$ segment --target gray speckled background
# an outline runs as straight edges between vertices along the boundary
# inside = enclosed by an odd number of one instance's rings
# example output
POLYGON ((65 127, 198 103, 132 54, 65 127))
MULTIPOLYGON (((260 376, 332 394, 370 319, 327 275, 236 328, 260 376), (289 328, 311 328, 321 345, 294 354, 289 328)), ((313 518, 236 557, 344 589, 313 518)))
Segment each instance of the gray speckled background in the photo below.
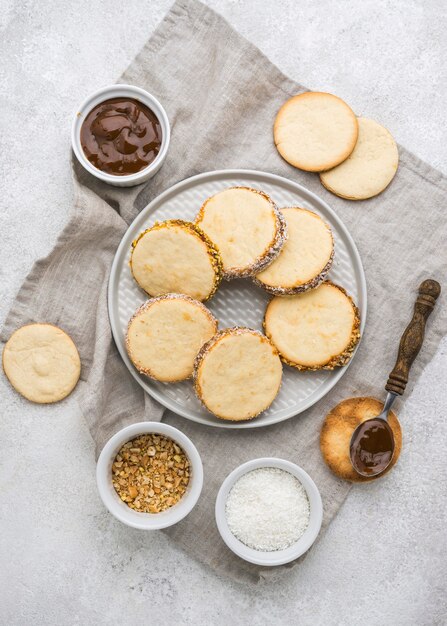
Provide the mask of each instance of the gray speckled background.
MULTIPOLYGON (((440 445, 447 441, 447 343, 445 339, 435 359, 428 367, 401 414, 405 437, 403 454, 397 468, 379 484, 355 487, 334 523, 305 561, 281 582, 254 588, 234 586, 184 556, 160 534, 145 534, 122 526, 105 511, 95 489, 93 443, 72 399, 52 407, 33 406, 14 394, 1 375, 0 457, 0 623, 9 625, 128 624, 142 620, 146 623, 209 625, 245 624, 306 625, 425 625, 446 624, 447 605, 446 460, 440 445)), ((19 285, 35 259, 49 251, 68 214, 72 196, 69 163, 71 117, 78 103, 92 90, 115 81, 141 47, 169 6, 169 1, 131 0, 38 2, 34 0, 3 0, 1 4, 0 129, 1 238, 0 255, 0 318, 4 318, 19 285)), ((446 47, 447 13, 444 0, 349 0, 312 2, 291 0, 212 0, 208 2, 268 55, 287 74, 313 89, 332 91, 346 99, 357 113, 375 118, 391 130, 396 139, 425 160, 447 173, 445 122, 447 92, 446 47)))

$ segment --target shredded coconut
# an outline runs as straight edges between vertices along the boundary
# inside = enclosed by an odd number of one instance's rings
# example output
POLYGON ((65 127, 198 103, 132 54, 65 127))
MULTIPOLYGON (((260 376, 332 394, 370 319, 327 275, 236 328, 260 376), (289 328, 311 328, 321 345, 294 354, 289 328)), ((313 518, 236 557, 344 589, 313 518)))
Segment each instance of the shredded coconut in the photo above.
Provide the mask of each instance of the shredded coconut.
POLYGON ((281 469, 271 467, 253 470, 242 476, 234 485, 227 498, 225 512, 228 525, 230 530, 234 536, 247 546, 258 551, 268 552, 286 549, 294 543, 303 535, 309 524, 310 510, 308 497, 305 489, 299 480, 290 473, 281 469))

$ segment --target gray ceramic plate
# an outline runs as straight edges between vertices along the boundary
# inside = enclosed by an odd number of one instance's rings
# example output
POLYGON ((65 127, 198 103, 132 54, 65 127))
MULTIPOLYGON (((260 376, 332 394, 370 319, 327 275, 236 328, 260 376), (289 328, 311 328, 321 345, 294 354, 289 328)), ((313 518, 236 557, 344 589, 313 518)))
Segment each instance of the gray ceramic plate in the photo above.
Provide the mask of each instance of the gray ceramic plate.
MULTIPOLYGON (((132 278, 129 266, 131 244, 140 232, 158 221, 175 218, 193 220, 204 200, 215 193, 230 186, 241 185, 263 190, 268 193, 279 207, 298 206, 307 208, 321 215, 332 226, 335 242, 335 259, 329 278, 344 287, 357 303, 361 313, 361 329, 363 333, 366 316, 367 298, 365 277, 360 257, 354 242, 345 226, 331 208, 317 196, 300 185, 282 177, 262 172, 246 170, 222 170, 197 175, 175 185, 154 199, 136 218, 124 236, 117 250, 111 270, 108 293, 108 304, 111 327, 117 347, 130 372, 144 390, 169 409, 180 415, 199 423, 225 428, 253 428, 270 425, 287 419, 300 413, 314 404, 329 392, 346 371, 346 367, 331 372, 327 371, 301 373, 285 365, 281 390, 271 407, 254 420, 240 423, 233 423, 219 420, 205 410, 195 396, 191 381, 172 384, 159 383, 139 374, 130 362, 125 349, 125 334, 128 322, 135 310, 147 297, 132 278)), ((218 319, 220 328, 239 325, 261 330, 264 311, 270 297, 248 280, 236 280, 229 282, 223 282, 216 295, 207 305, 218 319)))

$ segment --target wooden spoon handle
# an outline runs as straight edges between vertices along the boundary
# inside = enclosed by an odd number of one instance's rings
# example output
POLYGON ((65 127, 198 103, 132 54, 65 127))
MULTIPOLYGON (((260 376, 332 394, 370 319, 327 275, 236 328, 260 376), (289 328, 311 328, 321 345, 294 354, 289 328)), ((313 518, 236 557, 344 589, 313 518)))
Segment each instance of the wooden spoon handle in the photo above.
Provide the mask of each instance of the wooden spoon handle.
POLYGON ((397 359, 394 367, 389 376, 385 389, 395 394, 402 395, 405 390, 411 366, 419 352, 423 343, 426 322, 433 309, 441 290, 440 284, 436 280, 429 279, 422 282, 419 288, 419 293, 415 303, 413 317, 404 332, 400 341, 397 359))

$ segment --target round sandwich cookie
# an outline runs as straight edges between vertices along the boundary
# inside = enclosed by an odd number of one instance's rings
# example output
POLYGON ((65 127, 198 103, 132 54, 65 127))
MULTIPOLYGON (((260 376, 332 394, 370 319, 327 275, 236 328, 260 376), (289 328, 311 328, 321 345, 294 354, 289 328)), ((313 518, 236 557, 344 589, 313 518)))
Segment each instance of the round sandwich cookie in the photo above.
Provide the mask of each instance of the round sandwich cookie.
POLYGON ((274 125, 274 142, 280 154, 288 163, 302 170, 318 172, 332 168, 345 160, 351 153, 356 145, 358 134, 358 125, 356 116, 348 105, 338 97, 328 93, 314 92, 307 92, 291 98, 282 106, 277 115, 274 125))
POLYGON ((320 174, 320 179, 323 185, 334 194, 343 198, 354 200, 361 200, 370 198, 379 194, 390 184, 397 171, 399 157, 396 142, 388 130, 376 122, 366 118, 358 118, 359 130, 359 137, 354 150, 345 162, 330 170, 320 174))
POLYGON ((218 325, 217 321, 208 309, 200 302, 182 294, 168 294, 147 301, 137 310, 129 322, 126 338, 126 346, 129 357, 138 371, 153 379, 165 382, 175 382, 187 379, 192 375, 195 357, 202 346, 216 333, 218 325))
POLYGON ((132 273, 139 286, 148 294, 155 297, 169 293, 182 293, 201 301, 205 301, 214 295, 222 279, 222 264, 219 252, 203 231, 194 224, 181 220, 169 220, 155 225, 141 233, 133 243, 130 264, 132 273))
POLYGON ((396 463, 400 455, 402 444, 402 436, 401 427, 397 417, 393 411, 389 412, 388 422, 393 432, 395 444, 395 448, 392 460, 389 467, 381 474, 375 477, 365 477, 358 474, 353 467, 350 458, 350 443, 353 432, 359 424, 380 414, 383 408, 383 402, 371 397, 354 397, 342 401, 329 412, 323 423, 320 435, 320 447, 322 455, 326 463, 333 473, 343 479, 354 482, 367 482, 379 478, 389 471, 396 463))
POLYGON ((360 321, 358 309, 343 288, 327 281, 315 289, 294 296, 274 297, 267 306, 264 321, 265 333, 278 350, 283 362, 302 371, 326 369, 330 370, 348 363, 360 338, 360 321))
POLYGON ((279 254, 287 236, 284 218, 270 197, 261 191, 244 187, 233 187, 224 190, 207 199, 202 206, 196 219, 196 223, 210 238, 216 245, 222 258, 224 274, 226 279, 241 277, 253 276, 269 265, 279 254))
POLYGON ((9 381, 16 391, 32 402, 43 404, 58 402, 70 394, 79 380, 81 369, 81 364, 78 351, 73 341, 68 334, 56 326, 45 323, 35 323, 21 327, 13 333, 5 345, 3 352, 3 369, 9 381))
POLYGON ((297 207, 288 207, 281 210, 287 224, 288 238, 278 257, 264 270, 253 279, 256 284, 274 295, 291 295, 303 292, 316 287, 324 280, 332 265, 334 253, 334 242, 330 227, 315 213, 306 209, 297 207))
POLYGON ((196 359, 194 369, 194 383, 196 394, 206 408, 217 417, 224 420, 237 421, 252 419, 268 408, 275 398, 280 388, 282 375, 282 365, 276 350, 267 338, 260 332, 246 328, 229 328, 218 333, 202 347, 196 359))

